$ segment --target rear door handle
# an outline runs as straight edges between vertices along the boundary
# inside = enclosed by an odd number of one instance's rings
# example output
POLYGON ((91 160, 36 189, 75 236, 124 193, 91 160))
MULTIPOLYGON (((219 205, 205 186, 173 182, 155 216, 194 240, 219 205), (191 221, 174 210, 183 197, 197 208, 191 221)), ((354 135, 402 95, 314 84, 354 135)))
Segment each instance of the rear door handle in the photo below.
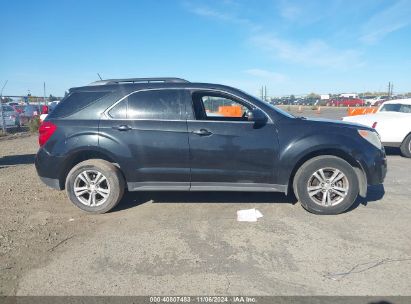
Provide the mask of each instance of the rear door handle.
POLYGON ((213 133, 209 131, 206 129, 202 129, 198 130, 192 131, 192 133, 200 136, 209 136, 213 134, 213 133))
POLYGON ((113 126, 113 129, 116 129, 120 131, 128 131, 132 129, 130 126, 126 125, 121 125, 119 126, 113 126))

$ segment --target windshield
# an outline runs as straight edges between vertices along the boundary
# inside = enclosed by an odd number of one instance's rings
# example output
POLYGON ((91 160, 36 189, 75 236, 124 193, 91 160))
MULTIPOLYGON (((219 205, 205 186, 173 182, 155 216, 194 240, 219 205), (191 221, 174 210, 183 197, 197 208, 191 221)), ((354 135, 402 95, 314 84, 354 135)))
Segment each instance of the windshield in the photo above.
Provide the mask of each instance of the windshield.
POLYGON ((411 113, 411 105, 401 104, 384 104, 380 110, 380 112, 396 112, 407 113, 411 113))

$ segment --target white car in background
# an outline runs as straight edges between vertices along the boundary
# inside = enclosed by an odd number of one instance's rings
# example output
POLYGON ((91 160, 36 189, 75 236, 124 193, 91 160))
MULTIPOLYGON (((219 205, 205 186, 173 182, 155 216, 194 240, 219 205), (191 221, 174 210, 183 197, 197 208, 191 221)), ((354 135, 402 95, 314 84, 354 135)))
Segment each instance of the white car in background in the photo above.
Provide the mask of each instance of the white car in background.
POLYGON ((382 142, 384 146, 393 147, 400 147, 403 156, 411 158, 411 98, 406 99, 401 99, 388 101, 382 104, 375 114, 360 115, 354 116, 343 117, 344 121, 356 123, 375 128, 379 134, 382 142))
MULTIPOLYGON (((3 117, 4 115, 5 128, 14 127, 20 127, 21 123, 20 124, 20 119, 19 114, 12 106, 8 105, 4 105, 0 104, 3 108, 3 117)), ((0 116, 0 130, 3 126, 3 122, 0 116)))
POLYGON ((384 101, 388 99, 388 96, 378 96, 376 97, 371 99, 367 99, 366 102, 367 105, 374 106, 381 105, 384 101))

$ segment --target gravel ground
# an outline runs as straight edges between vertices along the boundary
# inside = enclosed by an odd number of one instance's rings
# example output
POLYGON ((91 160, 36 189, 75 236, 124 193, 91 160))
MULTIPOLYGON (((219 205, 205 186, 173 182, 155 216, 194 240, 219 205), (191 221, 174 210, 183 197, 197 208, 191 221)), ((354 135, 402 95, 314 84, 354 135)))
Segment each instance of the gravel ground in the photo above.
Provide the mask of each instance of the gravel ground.
MULTIPOLYGON (((94 216, 81 212, 68 201, 64 192, 48 189, 37 178, 33 162, 37 147, 37 137, 31 136, 0 142, 0 295, 185 295, 214 294, 239 295, 411 295, 410 275, 411 271, 411 178, 409 174, 411 160, 400 157, 397 151, 391 151, 388 159, 389 171, 384 187, 372 187, 366 200, 358 200, 356 208, 339 216, 318 216, 307 213, 293 199, 274 193, 129 193, 112 213, 94 216), (256 207, 265 215, 257 223, 240 223, 236 221, 236 210, 256 207)), ((333 110, 328 115, 342 115, 333 110)))

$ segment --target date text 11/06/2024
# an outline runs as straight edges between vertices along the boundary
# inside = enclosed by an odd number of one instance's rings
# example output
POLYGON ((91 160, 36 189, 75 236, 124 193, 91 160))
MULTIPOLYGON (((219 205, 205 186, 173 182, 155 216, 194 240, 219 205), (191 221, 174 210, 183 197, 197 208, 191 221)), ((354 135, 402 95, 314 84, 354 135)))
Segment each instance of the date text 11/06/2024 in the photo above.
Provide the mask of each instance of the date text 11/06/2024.
POLYGON ((231 297, 223 296, 198 296, 194 297, 186 296, 153 296, 149 298, 150 303, 257 303, 256 298, 247 296, 229 296, 231 297))

